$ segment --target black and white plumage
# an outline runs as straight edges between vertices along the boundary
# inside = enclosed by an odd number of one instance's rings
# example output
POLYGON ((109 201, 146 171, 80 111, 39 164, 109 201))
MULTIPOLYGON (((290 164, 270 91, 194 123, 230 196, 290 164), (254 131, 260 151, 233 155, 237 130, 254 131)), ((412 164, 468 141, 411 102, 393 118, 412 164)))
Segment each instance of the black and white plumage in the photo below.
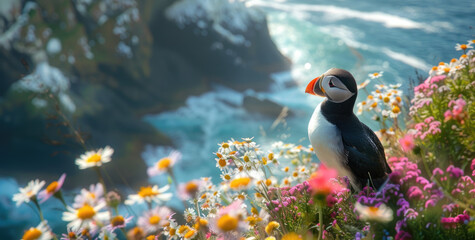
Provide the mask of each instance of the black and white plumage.
POLYGON ((319 77, 311 81, 307 86, 306 93, 322 96, 327 98, 317 106, 310 120, 308 128, 308 133, 310 141, 319 160, 328 166, 334 168, 338 171, 340 176, 348 176, 353 187, 357 190, 359 190, 368 185, 379 189, 386 181, 391 170, 387 163, 383 146, 373 131, 359 120, 352 111, 357 97, 357 85, 355 79, 347 70, 332 68, 319 77))

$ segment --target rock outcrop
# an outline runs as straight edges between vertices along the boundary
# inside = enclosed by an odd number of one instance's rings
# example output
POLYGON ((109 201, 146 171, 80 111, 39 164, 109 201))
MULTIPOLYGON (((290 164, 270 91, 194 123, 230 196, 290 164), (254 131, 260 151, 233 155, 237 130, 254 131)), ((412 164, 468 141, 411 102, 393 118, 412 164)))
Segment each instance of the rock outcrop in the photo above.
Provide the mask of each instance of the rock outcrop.
POLYGON ((137 184, 145 180, 145 165, 140 157, 144 145, 171 145, 173 141, 142 120, 143 115, 173 109, 181 106, 188 96, 200 94, 210 90, 213 84, 221 84, 239 90, 251 89, 266 90, 272 81, 270 77, 271 73, 289 69, 290 63, 278 50, 269 35, 265 16, 253 9, 246 8, 241 2, 213 1, 222 3, 211 9, 202 4, 208 1, 189 0, 173 1, 123 1, 119 4, 108 5, 105 1, 55 1, 39 0, 35 3, 26 1, 12 3, 0 21, 0 124, 1 142, 0 155, 5 163, 0 170, 0 175, 20 177, 26 180, 34 176, 53 174, 52 179, 65 170, 73 180, 85 184, 91 182, 89 176, 82 171, 79 175, 73 160, 85 150, 77 141, 78 136, 84 137, 88 150, 111 145, 115 150, 114 163, 107 167, 110 179, 115 182, 122 182, 122 178, 128 179, 130 184, 137 184), (73 134, 71 127, 77 130, 79 134, 73 134), (197 11, 193 16, 187 10, 197 11), (19 166, 18 160, 26 163, 19 166))

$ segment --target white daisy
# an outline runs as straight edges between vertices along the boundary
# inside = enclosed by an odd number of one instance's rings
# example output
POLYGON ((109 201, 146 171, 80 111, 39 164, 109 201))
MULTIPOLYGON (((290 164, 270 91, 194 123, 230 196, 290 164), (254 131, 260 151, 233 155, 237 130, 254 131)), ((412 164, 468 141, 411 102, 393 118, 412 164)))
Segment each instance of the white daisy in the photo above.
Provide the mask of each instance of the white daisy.
POLYGON ((53 239, 53 235, 50 228, 47 224, 47 221, 42 221, 36 228, 32 227, 24 232, 22 239, 23 240, 48 240, 53 239))
POLYGON ((106 202, 101 202, 95 206, 91 206, 87 204, 81 207, 76 209, 68 206, 66 212, 63 212, 62 220, 68 222, 67 227, 75 231, 83 228, 87 228, 92 230, 97 229, 97 225, 104 225, 104 223, 108 222, 110 218, 110 213, 106 211, 100 212, 99 211, 106 206, 106 202))
POLYGON ((375 72, 368 75, 371 79, 375 79, 379 78, 383 76, 383 71, 379 71, 381 72, 375 72))
POLYGON ((143 229, 147 233, 153 233, 157 232, 170 223, 169 219, 174 213, 167 207, 156 207, 152 209, 145 212, 138 220, 137 225, 143 229))
POLYGON ((76 165, 78 165, 80 169, 84 169, 92 167, 97 167, 102 166, 102 164, 106 163, 111 161, 111 157, 114 151, 110 146, 106 146, 105 148, 101 148, 96 151, 89 151, 83 154, 75 161, 76 165))
POLYGON ((387 222, 388 222, 392 221, 393 217, 393 213, 392 209, 383 204, 382 204, 378 207, 370 206, 370 207, 362 205, 358 201, 355 206, 355 209, 358 213, 361 220, 366 221, 387 222))
POLYGON ((15 201, 17 206, 20 206, 23 202, 27 203, 34 198, 36 198, 37 195, 41 189, 45 184, 45 181, 41 181, 37 179, 29 182, 27 186, 25 188, 21 188, 19 189, 20 193, 14 194, 13 197, 13 201, 15 201))
POLYGON ((147 170, 147 172, 150 177, 162 174, 167 172, 181 159, 182 155, 181 153, 175 150, 174 150, 166 157, 160 159, 150 167, 147 170))
POLYGON ((358 91, 360 89, 364 89, 370 82, 370 80, 368 79, 366 80, 362 83, 357 86, 358 91))
POLYGON ((474 47, 469 43, 470 44, 461 44, 457 43, 455 47, 456 50, 459 51, 467 51, 465 50, 469 49, 474 47))
POLYGON ((159 189, 157 185, 152 186, 142 187, 141 187, 137 194, 133 194, 129 195, 127 200, 125 200, 125 204, 128 205, 132 205, 136 203, 143 203, 144 201, 148 203, 154 202, 159 203, 162 201, 167 201, 171 199, 172 195, 171 193, 163 193, 166 191, 171 187, 167 185, 159 189))
POLYGON ((102 184, 98 183, 97 184, 93 185, 95 184, 90 185, 89 190, 85 189, 81 189, 80 194, 76 195, 74 199, 73 207, 75 208, 79 208, 87 204, 91 206, 94 206, 99 204, 99 202, 105 202, 105 200, 103 196, 104 192, 102 184))

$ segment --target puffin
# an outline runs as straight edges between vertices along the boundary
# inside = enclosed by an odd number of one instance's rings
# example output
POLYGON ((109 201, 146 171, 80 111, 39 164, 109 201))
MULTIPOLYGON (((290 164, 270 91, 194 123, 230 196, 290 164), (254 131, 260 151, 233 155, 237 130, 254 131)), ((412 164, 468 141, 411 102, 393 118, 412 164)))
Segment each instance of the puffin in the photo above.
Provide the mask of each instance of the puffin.
POLYGON ((305 93, 318 96, 325 97, 324 101, 319 104, 315 109, 309 122, 308 129, 308 136, 315 153, 320 161, 328 167, 336 169, 340 176, 347 176, 354 190, 359 191, 365 187, 369 186, 378 191, 387 181, 388 175, 392 172, 386 160, 384 149, 378 138, 370 128, 359 120, 353 111, 354 106, 357 96, 357 85, 355 80, 351 73, 345 70, 336 68, 332 68, 320 76, 314 79, 307 85, 305 93))

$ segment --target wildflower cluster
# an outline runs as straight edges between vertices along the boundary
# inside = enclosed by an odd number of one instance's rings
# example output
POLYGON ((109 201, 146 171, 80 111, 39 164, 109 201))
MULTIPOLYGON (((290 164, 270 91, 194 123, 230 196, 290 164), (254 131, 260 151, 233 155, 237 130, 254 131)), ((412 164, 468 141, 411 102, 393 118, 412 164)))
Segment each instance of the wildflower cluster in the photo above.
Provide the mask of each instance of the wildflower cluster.
POLYGON ((61 188, 66 179, 66 174, 47 185, 45 181, 34 180, 12 197, 18 206, 32 203, 41 217, 38 225, 25 230, 22 239, 57 239, 43 216, 41 205, 54 197, 63 205, 62 219, 67 225, 60 239, 187 239, 267 239, 416 239, 469 239, 475 235, 475 180, 474 117, 475 111, 475 52, 471 50, 473 42, 467 44, 458 44, 456 48, 464 54, 448 63, 441 63, 430 71, 429 77, 414 88, 414 98, 409 102, 404 103, 400 84, 387 86, 377 83, 374 91, 368 92, 365 87, 383 76, 382 72, 373 73, 358 87, 368 94, 365 100, 357 104, 359 114, 371 111, 380 125, 379 136, 384 144, 388 163, 392 170, 388 182, 377 190, 368 186, 359 192, 351 189, 348 178, 338 176, 336 170, 315 163, 313 148, 280 142, 261 147, 251 137, 238 141, 233 139, 218 144, 217 150, 210 158, 219 170, 220 179, 205 177, 184 182, 177 181, 173 170, 183 156, 177 151, 171 151, 168 156, 156 160, 147 170, 148 176, 167 175, 170 180, 168 185, 143 185, 123 199, 118 192, 108 191, 102 176, 104 164, 111 162, 114 150, 110 147, 86 152, 75 161, 80 169, 93 170, 97 173, 98 183, 82 189, 69 204, 63 197, 61 188), (185 209, 183 213, 176 213, 166 205, 173 195, 173 188, 185 209), (402 119, 407 109, 409 118, 402 119), (138 211, 125 211, 132 208, 142 209, 138 211))

